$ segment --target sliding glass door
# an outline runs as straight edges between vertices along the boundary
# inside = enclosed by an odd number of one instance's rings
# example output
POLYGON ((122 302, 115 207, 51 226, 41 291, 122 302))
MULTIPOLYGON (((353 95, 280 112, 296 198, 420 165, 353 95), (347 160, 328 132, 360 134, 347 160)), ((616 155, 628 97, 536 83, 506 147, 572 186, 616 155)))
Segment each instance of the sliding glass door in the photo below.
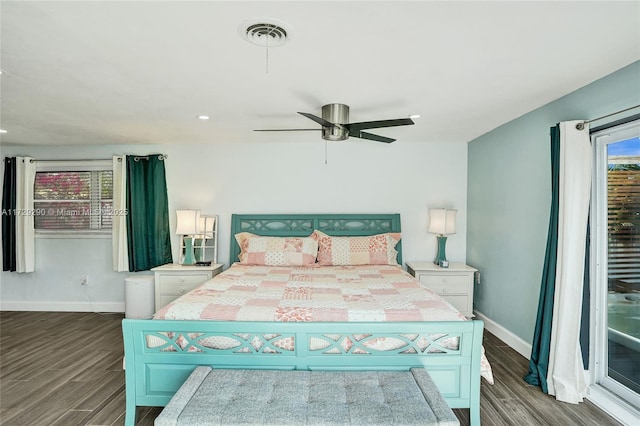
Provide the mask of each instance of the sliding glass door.
POLYGON ((632 122, 592 134, 595 152, 594 188, 592 210, 592 319, 592 357, 591 370, 596 383, 636 407, 640 406, 640 122, 632 122))

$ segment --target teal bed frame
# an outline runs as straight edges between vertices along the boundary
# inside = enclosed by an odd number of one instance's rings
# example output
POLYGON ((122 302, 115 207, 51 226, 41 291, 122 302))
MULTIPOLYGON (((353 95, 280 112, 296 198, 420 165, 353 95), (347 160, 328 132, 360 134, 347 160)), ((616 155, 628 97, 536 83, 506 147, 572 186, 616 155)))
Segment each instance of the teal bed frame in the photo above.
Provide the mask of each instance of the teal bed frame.
MULTIPOLYGON (((480 369, 483 321, 411 322, 247 322, 188 320, 144 320, 124 319, 122 323, 124 341, 126 396, 126 426, 134 426, 137 406, 165 406, 196 366, 207 365, 215 368, 333 370, 407 370, 413 367, 425 367, 451 408, 469 408, 471 425, 480 425, 480 369), (377 350, 367 345, 367 341, 382 337, 398 342, 394 350, 377 350), (211 349, 203 339, 223 339, 230 349, 211 349), (440 345, 447 338, 459 338, 458 349, 449 349, 440 345), (278 344, 286 341, 289 345, 278 344)), ((232 215, 230 260, 236 261, 239 250, 232 235, 242 232, 274 236, 308 236, 315 228, 334 236, 372 235, 383 232, 400 232, 400 216, 396 214, 317 214, 294 215, 232 215)), ((401 247, 397 257, 401 265, 401 247)))

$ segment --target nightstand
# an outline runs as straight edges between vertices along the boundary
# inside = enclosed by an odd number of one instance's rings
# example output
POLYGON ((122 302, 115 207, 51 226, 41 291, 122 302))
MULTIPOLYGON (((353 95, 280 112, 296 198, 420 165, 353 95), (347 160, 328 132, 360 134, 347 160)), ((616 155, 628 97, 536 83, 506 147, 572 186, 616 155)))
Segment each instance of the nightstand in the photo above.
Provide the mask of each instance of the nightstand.
POLYGON ((213 264, 210 266, 185 266, 177 264, 167 264, 150 269, 155 273, 155 310, 157 311, 180 296, 184 294, 223 271, 223 264, 213 264))
POLYGON ((413 262, 406 262, 408 272, 418 279, 422 285, 431 289, 446 300, 463 314, 469 318, 473 317, 473 288, 476 269, 461 263, 451 262, 448 268, 442 268, 432 262, 422 261, 417 261, 413 262))

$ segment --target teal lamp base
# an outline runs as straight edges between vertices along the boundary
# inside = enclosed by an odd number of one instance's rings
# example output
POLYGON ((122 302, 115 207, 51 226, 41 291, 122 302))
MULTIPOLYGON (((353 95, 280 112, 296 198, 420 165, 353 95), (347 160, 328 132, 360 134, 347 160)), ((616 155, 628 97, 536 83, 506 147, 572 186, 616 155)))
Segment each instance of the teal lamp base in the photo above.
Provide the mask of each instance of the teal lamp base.
POLYGON ((183 262, 182 264, 185 265, 195 265, 196 263, 195 257, 194 253, 193 240, 192 238, 185 238, 184 240, 185 246, 185 250, 183 262))
POLYGON ((434 263, 442 267, 448 267, 448 262, 446 258, 445 248, 446 244, 447 238, 446 236, 437 236, 437 240, 438 248, 437 255, 434 263))

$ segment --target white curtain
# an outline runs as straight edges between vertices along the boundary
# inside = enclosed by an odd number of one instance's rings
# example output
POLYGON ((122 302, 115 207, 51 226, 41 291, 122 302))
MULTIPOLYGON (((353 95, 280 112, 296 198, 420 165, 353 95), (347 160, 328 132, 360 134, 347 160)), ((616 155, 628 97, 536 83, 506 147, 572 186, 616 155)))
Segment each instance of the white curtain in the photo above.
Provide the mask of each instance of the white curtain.
POLYGON ((589 130, 586 123, 583 130, 577 130, 575 125, 583 121, 560 122, 560 164, 559 187, 558 248, 551 340, 547 378, 549 394, 555 395, 557 400, 572 403, 581 402, 586 395, 587 389, 579 340, 585 263, 585 248, 591 188, 592 151, 590 145, 589 130))
POLYGON ((25 213, 16 214, 16 272, 23 273, 33 272, 35 268, 35 237, 34 216, 30 212, 34 212, 34 189, 36 169, 35 160, 29 157, 16 157, 16 211, 25 213))
POLYGON ((126 195, 126 156, 113 156, 113 205, 114 213, 112 225, 112 254, 113 270, 118 272, 129 271, 126 213, 126 195))

